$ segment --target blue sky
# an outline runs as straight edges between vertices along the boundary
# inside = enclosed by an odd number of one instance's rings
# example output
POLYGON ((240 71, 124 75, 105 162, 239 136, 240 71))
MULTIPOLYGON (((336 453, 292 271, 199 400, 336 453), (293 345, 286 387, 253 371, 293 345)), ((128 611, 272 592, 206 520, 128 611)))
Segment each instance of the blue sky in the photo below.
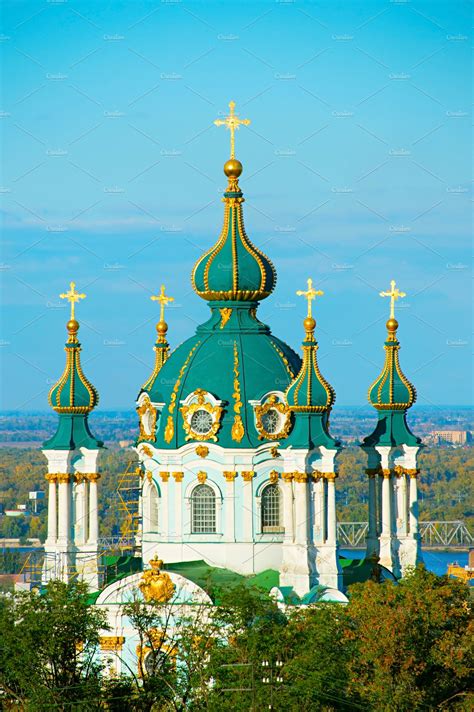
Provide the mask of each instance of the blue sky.
POLYGON ((222 219, 223 164, 228 154, 228 135, 212 124, 234 98, 239 113, 253 122, 237 136, 237 156, 244 162, 245 226, 251 239, 272 258, 279 276, 276 292, 259 308, 259 317, 295 348, 300 346, 304 306, 295 295, 309 276, 326 292, 316 305, 321 370, 336 389, 338 405, 364 405, 368 386, 381 368, 388 304, 377 295, 393 278, 408 295, 398 312, 402 367, 417 387, 420 405, 471 404, 470 141, 469 2, 245 2, 236 7, 224 2, 12 2, 4 1, 0 41, 3 57, 0 131, 4 157, 0 176, 3 246, 0 262, 2 281, 2 408, 43 409, 51 383, 62 373, 66 310, 58 296, 73 278, 88 297, 79 307, 84 370, 100 391, 102 409, 133 407, 135 395, 152 368, 157 307, 149 298, 164 282, 176 301, 168 313, 170 343, 175 347, 207 318, 208 306, 192 292, 189 275, 196 258, 218 237, 222 219))

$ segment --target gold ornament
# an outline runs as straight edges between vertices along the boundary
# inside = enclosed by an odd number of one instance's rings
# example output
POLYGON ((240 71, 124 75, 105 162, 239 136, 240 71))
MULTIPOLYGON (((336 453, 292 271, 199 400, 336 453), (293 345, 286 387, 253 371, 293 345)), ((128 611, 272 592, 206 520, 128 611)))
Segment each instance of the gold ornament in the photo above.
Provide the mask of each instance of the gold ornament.
POLYGON ((164 433, 165 441, 170 444, 174 434, 174 427, 172 415, 176 406, 177 392, 178 392, 182 377, 195 350, 200 344, 199 340, 190 351, 179 373, 178 378, 173 388, 173 391, 170 398, 170 403, 168 409, 169 413, 164 433))
POLYGON ((163 471, 159 472, 160 479, 165 483, 169 481, 169 479, 170 473, 167 471, 163 471))
POLYGON ((235 479, 237 475, 237 472, 235 471, 224 471, 223 474, 224 477, 227 482, 233 482, 235 479))
POLYGON ((234 405, 234 420, 231 431, 232 439, 235 441, 240 443, 244 436, 245 432, 240 411, 243 405, 241 399, 239 376, 239 363, 237 343, 234 340, 234 391, 232 395, 235 402, 234 405))
POLYGON ((175 586, 172 582, 169 574, 161 571, 163 561, 158 558, 156 553, 154 558, 149 561, 151 568, 143 572, 142 578, 139 584, 139 589, 147 602, 151 602, 166 603, 172 598, 175 592, 175 586))
POLYGON ((287 404, 279 401, 277 396, 272 393, 263 405, 255 406, 256 427, 259 434, 259 439, 279 440, 287 437, 289 433, 291 425, 291 410, 287 404), (282 425, 278 433, 270 433, 266 431, 262 421, 262 417, 271 410, 276 410, 282 417, 282 425))
POLYGON ((269 474, 269 479, 272 484, 273 484, 277 483, 279 478, 279 474, 276 470, 272 470, 269 474))
MULTIPOLYGON (((235 112, 235 102, 230 100, 229 106, 230 112, 228 116, 223 119, 218 119, 213 122, 217 126, 225 126, 230 132, 230 158, 235 160, 235 131, 238 130, 241 125, 247 126, 251 123, 249 119, 239 119, 235 112)), ((239 166, 234 166, 233 164, 227 169, 230 171, 237 172, 238 174, 239 166)), ((229 160, 228 163, 232 163, 229 160)))
POLYGON ((294 478, 294 473, 292 472, 283 472, 282 475, 282 479, 286 482, 291 482, 294 478))
POLYGON ((308 479, 308 475, 304 472, 300 472, 296 471, 293 474, 294 480, 295 482, 300 483, 306 483, 308 479))
POLYGON ((186 433, 186 441, 192 439, 204 441, 207 440, 217 441, 216 433, 219 429, 221 416, 223 410, 221 406, 214 406, 206 399, 207 391, 203 389, 197 389, 193 392, 197 399, 189 405, 180 407, 183 418, 183 427, 186 433), (210 429, 207 433, 199 433, 193 430, 191 423, 193 415, 200 410, 204 410, 212 416, 212 425, 210 429))
POLYGON ((395 302, 400 298, 406 297, 406 293, 400 291, 396 286, 395 280, 391 280, 390 287, 390 291, 383 291, 379 293, 381 297, 390 297, 390 315, 389 320, 394 328, 390 329, 387 321, 387 329, 394 331, 399 326, 395 319, 395 302), (396 326, 392 323, 395 322, 396 326))
POLYGON ((197 474, 197 478, 200 484, 204 484, 207 478, 207 473, 203 471, 199 471, 197 474))
POLYGON ((86 298, 86 294, 82 293, 77 293, 75 290, 76 283, 72 281, 70 283, 70 289, 67 293, 62 293, 59 295, 61 299, 67 299, 70 303, 70 321, 67 327, 72 331, 77 330, 78 324, 75 319, 75 303, 82 299, 86 298))
POLYGON ((220 308, 219 310, 221 317, 220 329, 223 329, 228 322, 232 314, 232 308, 228 308, 224 307, 225 308, 220 308))
POLYGON ((184 472, 180 472, 176 471, 178 472, 173 472, 172 475, 175 481, 175 482, 179 483, 183 481, 184 476, 184 472))
POLYGON ((247 482, 251 482, 252 478, 255 476, 255 472, 253 471, 243 471, 241 474, 244 481, 247 482))
POLYGON ((121 650, 125 641, 125 636, 100 636, 100 647, 102 651, 108 651, 117 652, 121 650))
POLYGON ((195 450, 196 454, 200 457, 202 458, 206 458, 208 456, 209 452, 209 448, 206 446, 202 445, 198 445, 195 450))
POLYGON ((149 446, 142 444, 140 448, 142 453, 148 457, 153 457, 153 452, 151 448, 149 446))
POLYGON ((157 416, 155 408, 152 406, 151 401, 148 395, 143 396, 142 406, 137 407, 137 412, 139 416, 139 438, 145 440, 154 442, 156 438, 155 431, 157 416))

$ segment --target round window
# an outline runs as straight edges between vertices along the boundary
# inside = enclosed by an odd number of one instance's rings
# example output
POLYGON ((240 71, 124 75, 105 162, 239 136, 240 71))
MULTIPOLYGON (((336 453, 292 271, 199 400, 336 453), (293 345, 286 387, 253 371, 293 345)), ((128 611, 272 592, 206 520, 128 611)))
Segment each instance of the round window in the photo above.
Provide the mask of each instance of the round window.
POLYGON ((278 412, 276 409, 272 408, 262 415, 261 420, 263 428, 267 433, 272 434, 279 432, 280 428, 280 417, 278 412))
POLYGON ((193 413, 192 417, 190 422, 191 428, 194 432, 201 435, 205 435, 211 431, 213 424, 213 419, 210 413, 204 409, 199 409, 193 413))

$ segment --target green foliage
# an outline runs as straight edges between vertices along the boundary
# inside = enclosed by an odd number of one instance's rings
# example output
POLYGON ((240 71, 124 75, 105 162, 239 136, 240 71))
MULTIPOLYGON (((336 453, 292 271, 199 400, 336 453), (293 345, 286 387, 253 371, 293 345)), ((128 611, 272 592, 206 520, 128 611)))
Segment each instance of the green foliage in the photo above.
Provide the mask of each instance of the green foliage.
POLYGON ((58 582, 50 582, 43 595, 33 591, 0 596, 0 689, 2 696, 26 710, 41 711, 52 705, 59 709, 77 709, 86 702, 91 706, 80 709, 95 709, 100 691, 100 668, 93 660, 99 640, 99 631, 106 626, 103 613, 87 605, 87 588, 80 583, 68 585, 58 582))

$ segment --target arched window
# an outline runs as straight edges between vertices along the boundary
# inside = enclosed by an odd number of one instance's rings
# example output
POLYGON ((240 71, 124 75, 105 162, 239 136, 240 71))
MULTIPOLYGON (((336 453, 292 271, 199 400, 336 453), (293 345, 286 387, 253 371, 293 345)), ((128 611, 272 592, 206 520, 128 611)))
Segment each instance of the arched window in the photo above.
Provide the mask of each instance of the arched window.
POLYGON ((216 498, 213 490, 209 485, 203 484, 194 488, 191 497, 191 532, 197 534, 216 533, 216 498))
POLYGON ((158 532, 158 519, 159 497, 157 488, 154 482, 151 482, 145 485, 143 495, 143 528, 144 532, 158 532))
POLYGON ((283 531, 282 520, 281 492, 278 484, 268 484, 263 490, 261 496, 261 518, 262 532, 274 533, 283 531))

